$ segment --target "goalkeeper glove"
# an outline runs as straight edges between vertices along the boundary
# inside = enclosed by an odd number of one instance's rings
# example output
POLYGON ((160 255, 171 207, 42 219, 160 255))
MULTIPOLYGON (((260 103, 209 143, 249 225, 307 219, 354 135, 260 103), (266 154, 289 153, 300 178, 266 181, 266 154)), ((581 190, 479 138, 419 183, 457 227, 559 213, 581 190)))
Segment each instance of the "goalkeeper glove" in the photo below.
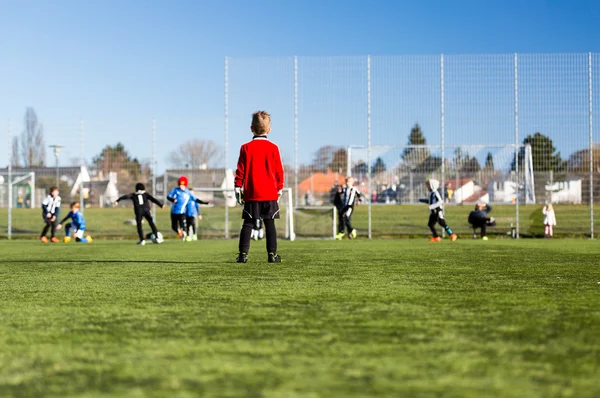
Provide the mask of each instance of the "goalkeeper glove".
POLYGON ((243 196, 243 192, 241 187, 236 187, 235 190, 235 196, 238 203, 238 204, 243 205, 244 203, 243 196))

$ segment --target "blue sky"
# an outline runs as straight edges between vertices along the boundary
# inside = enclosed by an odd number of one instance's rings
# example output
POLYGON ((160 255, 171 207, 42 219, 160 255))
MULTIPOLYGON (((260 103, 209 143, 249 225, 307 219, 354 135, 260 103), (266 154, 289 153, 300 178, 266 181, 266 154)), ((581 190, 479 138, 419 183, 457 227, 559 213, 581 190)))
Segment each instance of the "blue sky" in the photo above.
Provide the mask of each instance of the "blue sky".
MULTIPOLYGON (((0 0, 0 106, 1 136, 5 136, 6 122, 11 118, 14 134, 20 134, 25 107, 33 106, 45 128, 46 142, 66 145, 61 165, 79 154, 79 118, 85 119, 85 155, 89 160, 105 145, 122 141, 136 158, 150 159, 152 151, 150 134, 152 117, 157 118, 159 170, 165 168, 167 153, 189 138, 211 139, 222 144, 223 130, 223 57, 233 56, 232 65, 232 109, 230 165, 235 159, 238 145, 249 136, 247 127, 253 107, 281 110, 282 118, 274 111, 274 141, 281 143, 283 155, 291 161, 293 153, 293 126, 289 122, 293 109, 281 103, 281 98, 290 99, 290 56, 301 55, 301 91, 301 130, 300 162, 309 161, 318 144, 357 143, 363 136, 364 118, 354 110, 364 105, 358 100, 344 108, 339 96, 362 95, 365 87, 354 87, 352 82, 362 80, 362 60, 351 56, 374 55, 380 57, 381 75, 393 77, 393 61, 382 56, 458 54, 571 53, 600 52, 600 1, 312 1, 137 1, 16 1, 0 0), (253 57, 279 57, 280 62, 268 61, 278 76, 266 85, 265 93, 255 94, 256 83, 245 86, 242 80, 266 64, 245 59, 253 57), (354 74, 333 84, 318 73, 330 62, 355 70, 354 74), (331 122, 333 131, 326 137, 315 129, 331 122), (326 102, 308 118, 313 103, 323 96, 326 102), (345 132, 356 129, 356 137, 346 138, 345 132), (338 122, 327 121, 330 109, 338 122), (332 59, 326 56, 350 56, 332 59)), ((423 96, 424 115, 406 114, 407 126, 394 144, 403 143, 413 120, 432 127, 425 131, 435 144, 437 107, 423 96)), ((389 103, 405 104, 403 99, 392 98, 386 106, 385 93, 373 100, 393 110, 389 103)), ((0 165, 7 164, 6 144, 0 145, 0 165)), ((423 56, 421 61, 435 69, 435 61, 423 56)), ((492 132, 476 143, 494 142, 492 132)), ((569 143, 555 134, 559 149, 569 143)), ((491 113, 511 112, 509 105, 491 113)), ((374 129, 385 122, 374 120, 374 129)))

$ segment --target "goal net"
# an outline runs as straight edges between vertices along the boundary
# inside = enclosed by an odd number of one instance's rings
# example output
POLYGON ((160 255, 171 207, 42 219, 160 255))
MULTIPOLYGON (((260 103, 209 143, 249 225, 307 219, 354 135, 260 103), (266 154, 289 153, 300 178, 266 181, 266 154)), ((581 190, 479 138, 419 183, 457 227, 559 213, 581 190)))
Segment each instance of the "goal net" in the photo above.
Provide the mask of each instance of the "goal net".
POLYGON ((475 203, 483 202, 494 205, 499 227, 496 231, 504 233, 519 226, 519 204, 535 204, 536 198, 531 149, 530 145, 502 145, 470 145, 446 146, 442 154, 442 146, 428 145, 390 146, 371 146, 369 155, 367 146, 352 146, 348 148, 347 174, 352 176, 373 207, 367 214, 367 229, 370 224, 374 236, 414 235, 429 233, 424 219, 427 215, 426 210, 416 208, 420 199, 427 198, 428 193, 425 182, 432 177, 440 182, 440 193, 449 207, 446 212, 449 222, 454 230, 464 233, 469 231, 470 227, 466 220, 475 203), (407 205, 393 208, 378 205, 407 205), (369 177, 369 160, 371 164, 369 177))
MULTIPOLYGON (((198 229, 201 236, 217 238, 238 238, 242 224, 242 211, 243 207, 236 203, 234 189, 219 188, 193 187, 194 194, 200 199, 206 202, 210 202, 210 205, 201 207, 202 220, 198 224, 198 229)), ((279 238, 291 240, 295 240, 296 236, 295 229, 292 192, 292 188, 284 188, 279 202, 280 214, 280 218, 276 224, 279 238)), ((262 238, 262 233, 258 238, 262 238)))
MULTIPOLYGON (((12 173, 9 177, 8 173, 0 173, 0 208, 6 210, 6 218, 0 224, 4 227, 0 229, 0 236, 5 234, 9 239, 13 236, 15 220, 23 229, 23 223, 19 223, 19 217, 23 215, 22 212, 26 209, 33 209, 41 203, 40 194, 36 192, 35 172, 19 172, 12 173)), ((28 233, 29 231, 22 230, 23 233, 28 233)))

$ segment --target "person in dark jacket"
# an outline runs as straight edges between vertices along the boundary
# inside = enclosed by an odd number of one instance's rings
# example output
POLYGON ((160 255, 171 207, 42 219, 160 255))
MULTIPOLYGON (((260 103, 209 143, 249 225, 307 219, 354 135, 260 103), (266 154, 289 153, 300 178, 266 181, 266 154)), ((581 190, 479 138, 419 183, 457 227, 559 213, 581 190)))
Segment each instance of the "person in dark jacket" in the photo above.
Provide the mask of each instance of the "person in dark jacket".
POLYGON ((473 236, 475 240, 477 238, 476 229, 481 229, 481 236, 482 240, 488 240, 486 233, 486 228, 489 226, 496 226, 494 218, 489 217, 489 213, 492 211, 492 207, 487 204, 481 203, 477 203, 474 210, 469 213, 468 222, 472 225, 474 234, 473 236))
POLYGON ((145 187, 143 183, 137 183, 135 187, 136 192, 119 197, 114 204, 116 207, 121 200, 131 200, 133 204, 135 217, 139 238, 138 245, 145 245, 145 238, 142 227, 142 220, 145 218, 152 230, 152 232, 156 238, 154 243, 162 243, 162 238, 160 238, 151 213, 150 202, 154 203, 161 208, 164 208, 164 204, 157 200, 150 194, 146 192, 145 187))

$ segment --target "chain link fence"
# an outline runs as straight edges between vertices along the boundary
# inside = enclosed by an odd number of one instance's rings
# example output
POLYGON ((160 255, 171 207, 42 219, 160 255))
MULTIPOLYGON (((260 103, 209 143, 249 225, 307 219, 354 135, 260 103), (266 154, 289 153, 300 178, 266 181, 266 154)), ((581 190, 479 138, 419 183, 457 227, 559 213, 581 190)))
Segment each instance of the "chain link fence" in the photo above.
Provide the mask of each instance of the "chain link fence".
MULTIPOLYGON (((272 116, 271 139, 279 145, 286 172, 286 186, 291 188, 297 237, 330 237, 335 228, 335 214, 332 210, 332 195, 348 174, 356 178, 364 198, 353 218, 361 236, 377 237, 426 236, 427 209, 417 201, 427 195, 424 182, 431 177, 440 180, 450 224, 460 234, 471 234, 466 216, 476 202, 491 202, 498 221, 495 234, 508 237, 515 229, 520 236, 543 236, 541 208, 547 203, 555 204, 558 222, 556 235, 586 237, 598 233, 600 225, 593 206, 600 200, 600 145, 598 141, 600 96, 600 54, 539 54, 226 58, 224 71, 225 129, 222 140, 211 133, 212 147, 207 146, 208 138, 199 135, 197 143, 181 143, 180 154, 190 151, 198 155, 171 159, 165 148, 156 147, 156 134, 161 134, 160 123, 148 118, 147 131, 154 143, 152 152, 142 153, 111 142, 92 158, 85 150, 86 126, 82 119, 54 127, 70 138, 66 148, 47 148, 50 163, 43 167, 19 167, 14 138, 23 127, 17 123, 7 126, 10 168, 0 169, 0 236, 35 237, 42 228, 40 205, 50 186, 59 186, 65 215, 71 202, 81 202, 92 235, 123 238, 136 236, 133 213, 126 202, 113 209, 114 199, 133 190, 139 181, 162 202, 180 175, 188 175, 192 186, 201 190, 201 196, 213 205, 202 208, 204 216, 199 230, 207 237, 234 237, 239 230, 239 209, 231 209, 230 193, 239 146, 251 138, 250 122, 253 111, 266 109, 272 116)), ((154 209, 160 229, 167 232, 170 226, 168 209, 154 209)))

